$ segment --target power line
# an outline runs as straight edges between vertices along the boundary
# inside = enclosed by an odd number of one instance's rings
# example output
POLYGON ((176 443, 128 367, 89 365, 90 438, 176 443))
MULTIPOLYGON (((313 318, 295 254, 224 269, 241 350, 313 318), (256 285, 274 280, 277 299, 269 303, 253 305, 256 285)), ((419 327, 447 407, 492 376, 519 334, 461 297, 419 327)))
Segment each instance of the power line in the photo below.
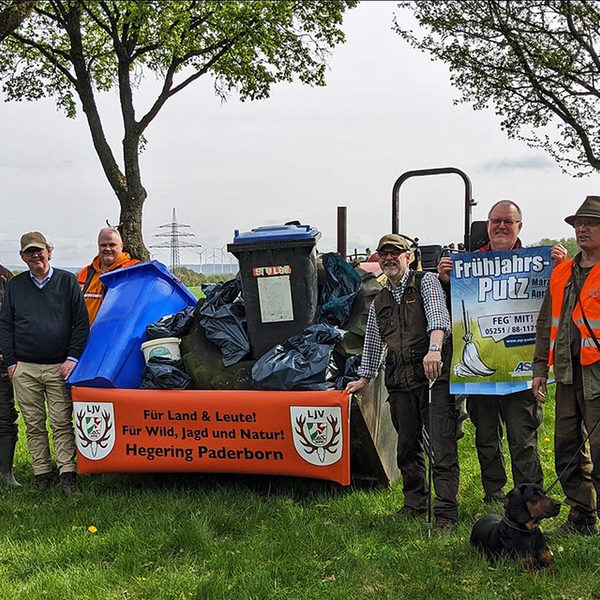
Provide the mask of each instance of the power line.
POLYGON ((181 229, 190 227, 191 225, 176 223, 176 211, 174 207, 172 210, 172 222, 158 226, 159 229, 168 228, 168 233, 158 233, 153 237, 166 237, 170 239, 159 244, 150 245, 149 248, 170 248, 171 258, 171 272, 175 272, 176 269, 180 267, 180 248, 186 248, 201 247, 201 244, 188 242, 180 238, 195 237, 195 233, 186 233, 181 231, 181 229))

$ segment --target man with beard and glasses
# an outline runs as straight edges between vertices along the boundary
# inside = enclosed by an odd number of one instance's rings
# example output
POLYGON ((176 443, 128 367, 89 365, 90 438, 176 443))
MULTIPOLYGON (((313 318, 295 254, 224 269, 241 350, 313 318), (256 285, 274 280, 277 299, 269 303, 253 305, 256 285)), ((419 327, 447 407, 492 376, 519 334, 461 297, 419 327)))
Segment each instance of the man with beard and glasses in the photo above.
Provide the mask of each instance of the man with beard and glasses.
POLYGON ((358 393, 375 377, 385 354, 385 384, 388 391, 392 422, 398 434, 397 461, 403 480, 404 507, 396 514, 413 518, 427 512, 428 493, 423 440, 423 425, 431 438, 434 457, 433 472, 435 491, 434 514, 436 531, 453 531, 457 529, 459 468, 457 445, 457 414, 453 399, 449 394, 449 373, 451 350, 449 339, 451 325, 444 292, 435 274, 415 271, 409 268, 412 258, 410 247, 404 238, 396 234, 387 234, 382 237, 377 246, 379 264, 387 279, 385 287, 378 293, 370 307, 358 380, 347 384, 347 393, 358 393), (429 381, 434 381, 432 388, 433 432, 429 431, 429 381))

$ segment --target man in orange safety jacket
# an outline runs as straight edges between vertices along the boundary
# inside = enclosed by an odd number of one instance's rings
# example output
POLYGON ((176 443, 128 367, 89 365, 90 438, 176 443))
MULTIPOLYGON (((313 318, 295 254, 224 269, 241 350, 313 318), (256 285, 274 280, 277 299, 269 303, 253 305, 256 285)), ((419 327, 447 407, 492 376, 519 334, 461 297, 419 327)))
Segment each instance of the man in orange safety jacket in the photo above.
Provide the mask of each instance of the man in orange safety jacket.
POLYGON ((562 530, 587 535, 598 534, 596 510, 600 487, 600 406, 600 196, 588 196, 577 212, 564 220, 575 228, 576 240, 580 250, 575 257, 555 266, 536 324, 536 345, 534 363, 533 392, 542 403, 545 398, 549 367, 553 365, 556 384, 556 412, 554 442, 555 454, 555 465, 570 511, 562 530), (589 453, 584 450, 584 435, 589 435, 589 453))
POLYGON ((114 228, 104 228, 99 232, 98 241, 98 254, 93 260, 91 264, 83 268, 78 274, 77 278, 83 293, 89 317, 90 325, 93 323, 105 295, 105 286, 100 280, 100 275, 110 271, 131 266, 140 262, 138 259, 132 259, 129 254, 123 251, 123 243, 120 233, 114 228))

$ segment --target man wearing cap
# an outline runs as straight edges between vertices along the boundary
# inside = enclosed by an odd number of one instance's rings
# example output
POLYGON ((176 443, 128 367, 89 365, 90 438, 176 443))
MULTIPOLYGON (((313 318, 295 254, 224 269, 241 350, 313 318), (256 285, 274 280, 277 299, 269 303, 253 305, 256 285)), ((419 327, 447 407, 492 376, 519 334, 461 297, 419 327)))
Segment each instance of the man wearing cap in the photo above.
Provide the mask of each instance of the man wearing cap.
POLYGON ((7 283, 4 301, 0 313, 0 343, 25 424, 28 447, 33 459, 34 487, 41 491, 48 491, 52 484, 52 467, 46 421, 46 402, 63 492, 68 496, 77 490, 76 452, 72 418, 72 404, 65 383, 82 353, 88 336, 89 326, 85 304, 75 276, 71 273, 50 267, 51 247, 40 232, 29 232, 22 235, 20 256, 29 269, 14 277, 7 283))
MULTIPOLYGON (((17 487, 20 485, 12 473, 14 454, 18 435, 17 414, 15 409, 13 389, 0 348, 0 480, 9 485, 17 487)), ((9 270, 0 265, 0 309, 3 302, 6 284, 13 276, 9 270)))
POLYGON ((98 254, 93 260, 91 264, 83 268, 78 274, 77 278, 83 293, 89 316, 90 325, 93 323, 105 295, 105 287, 100 280, 100 275, 107 272, 126 267, 139 263, 139 259, 131 259, 130 255, 123 251, 123 244, 120 233, 116 228, 101 228, 98 237, 98 254))
POLYGON ((600 196, 588 196, 575 214, 567 217, 565 221, 574 227, 577 244, 580 250, 574 258, 563 262, 554 268, 536 326, 536 345, 534 363, 533 392, 541 403, 545 400, 549 367, 553 366, 556 383, 555 426, 554 443, 555 465, 570 511, 563 529, 585 535, 594 535, 598 533, 596 513, 597 499, 600 495, 600 225, 600 196), (585 435, 589 435, 590 456, 583 450, 585 435))
MULTIPOLYGON (((527 483, 534 483, 543 487, 543 475, 538 452, 538 440, 537 431, 543 419, 542 409, 530 389, 504 395, 470 395, 467 400, 467 411, 475 429, 475 443, 479 462, 485 503, 506 502, 505 488, 507 480, 502 439, 505 427, 511 461, 514 487, 527 483)), ((488 213, 487 230, 489 241, 477 251, 501 251, 517 249, 522 247, 519 235, 523 225, 521 208, 511 200, 501 200, 493 205, 488 213)), ((450 273, 452 269, 452 260, 448 257, 441 259, 437 269, 441 283, 448 295, 450 291, 450 273)), ((558 243, 551 249, 551 256, 557 262, 566 259, 566 250, 558 243)))
POLYGON ((386 285, 375 298, 369 310, 359 380, 347 384, 347 393, 359 393, 377 373, 385 350, 385 383, 388 390, 392 421, 398 434, 397 461, 403 479, 404 507, 397 513, 402 516, 415 517, 426 512, 428 494, 422 433, 424 424, 431 438, 435 459, 433 467, 435 490, 434 511, 437 531, 455 530, 457 525, 459 469, 456 434, 457 428, 457 413, 449 392, 450 345, 448 339, 451 324, 444 293, 436 276, 430 273, 416 272, 408 268, 413 255, 405 238, 395 234, 387 234, 381 238, 377 247, 378 262, 387 279, 386 285), (429 381, 435 381, 432 388, 433 430, 429 432, 428 401, 429 381))

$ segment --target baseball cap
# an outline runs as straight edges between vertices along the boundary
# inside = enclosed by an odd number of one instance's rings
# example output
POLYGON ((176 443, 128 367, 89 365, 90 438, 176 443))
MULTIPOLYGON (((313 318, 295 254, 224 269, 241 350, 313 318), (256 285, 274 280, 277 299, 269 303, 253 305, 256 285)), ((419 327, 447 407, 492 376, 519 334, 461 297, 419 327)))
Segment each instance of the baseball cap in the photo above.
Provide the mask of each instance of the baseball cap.
POLYGON ((28 249, 33 247, 40 248, 45 248, 49 246, 48 242, 42 233, 35 231, 29 232, 22 235, 20 241, 20 251, 23 252, 28 249))
POLYGON ((385 234, 380 240, 377 246, 377 252, 385 246, 391 246, 403 250, 410 250, 410 247, 407 241, 401 236, 397 234, 385 234))

